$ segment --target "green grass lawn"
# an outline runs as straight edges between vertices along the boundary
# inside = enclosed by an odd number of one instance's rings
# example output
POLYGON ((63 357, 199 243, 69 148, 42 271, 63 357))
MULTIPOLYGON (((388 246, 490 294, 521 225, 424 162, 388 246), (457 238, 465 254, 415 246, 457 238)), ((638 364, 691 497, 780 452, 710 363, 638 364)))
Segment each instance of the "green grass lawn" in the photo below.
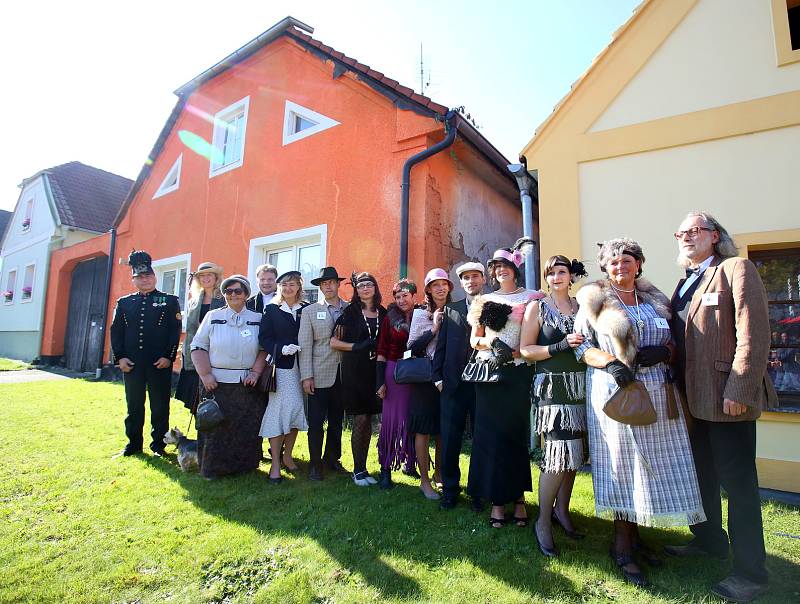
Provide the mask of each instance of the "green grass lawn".
POLYGON ((0 371, 13 371, 27 369, 31 367, 28 363, 14 359, 4 358, 0 357, 0 371))
MULTIPOLYGON (((464 504, 446 513, 422 497, 415 481, 400 475, 394 491, 356 487, 346 475, 311 484, 305 477, 308 456, 305 435, 300 436, 296 456, 303 473, 279 486, 269 485, 265 468, 253 475, 207 482, 195 474, 182 474, 174 460, 146 456, 110 459, 123 445, 124 396, 121 385, 76 380, 0 385, 0 602, 596 602, 678 602, 711 601, 706 589, 726 573, 727 565, 710 560, 672 561, 649 573, 654 587, 640 591, 622 582, 607 555, 610 523, 594 517, 590 476, 580 475, 573 500, 576 523, 590 534, 583 542, 569 542, 559 531, 555 534, 563 555, 547 561, 538 552, 531 530, 508 526, 496 531, 487 525, 488 511, 477 516, 464 504)), ((765 531, 772 582, 771 593, 761 601, 782 603, 800 600, 800 540, 787 536, 800 534, 800 509, 768 503, 764 504, 765 531)), ((683 542, 688 530, 645 530, 645 537, 654 543, 683 542)), ((188 422, 188 414, 174 402, 172 423, 184 429, 188 422)), ((535 496, 528 493, 529 515, 536 514, 535 496)), ((378 469, 374 446, 369 468, 378 469)), ((466 470, 469 460, 464 454, 461 469, 466 470)), ((342 462, 352 467, 349 451, 342 462)))

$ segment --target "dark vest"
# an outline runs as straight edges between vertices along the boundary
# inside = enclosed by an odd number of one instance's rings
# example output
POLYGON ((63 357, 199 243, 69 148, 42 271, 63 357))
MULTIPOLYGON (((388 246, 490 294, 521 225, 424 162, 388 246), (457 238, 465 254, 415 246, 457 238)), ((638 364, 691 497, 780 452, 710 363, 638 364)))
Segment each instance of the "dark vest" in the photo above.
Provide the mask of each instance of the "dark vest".
MULTIPOLYGON (((686 326, 690 304, 694 293, 697 289, 703 280, 703 275, 700 275, 682 296, 676 293, 671 302, 672 314, 672 333, 675 341, 676 349, 677 367, 676 378, 681 389, 685 390, 685 370, 686 366, 685 341, 686 326)), ((678 290, 682 287, 684 282, 682 281, 678 288, 678 290)))

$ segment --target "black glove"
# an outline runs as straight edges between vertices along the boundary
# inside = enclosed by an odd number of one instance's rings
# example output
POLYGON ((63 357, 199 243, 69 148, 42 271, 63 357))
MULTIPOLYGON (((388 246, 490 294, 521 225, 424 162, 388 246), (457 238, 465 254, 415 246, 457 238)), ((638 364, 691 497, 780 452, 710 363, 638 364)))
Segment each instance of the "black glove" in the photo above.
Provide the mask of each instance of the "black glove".
POLYGON ((505 365, 513 360, 513 352, 512 348, 499 338, 497 336, 491 343, 491 347, 497 366, 505 365))
POLYGON ((375 347, 375 341, 370 338, 354 343, 352 349, 353 352, 374 351, 375 347))
POLYGON ((624 388, 635 380, 634 375, 630 368, 620 361, 615 359, 607 364, 603 369, 605 371, 609 373, 614 379, 619 387, 624 388))
POLYGON ((376 391, 380 389, 384 384, 385 386, 386 378, 385 380, 387 361, 376 361, 376 391))
POLYGON ((661 362, 666 362, 670 359, 671 353, 670 349, 666 346, 648 346, 640 349, 636 357, 636 363, 642 367, 650 367, 661 362))
POLYGON ((561 341, 555 343, 548 346, 548 352, 551 357, 555 356, 557 353, 566 351, 571 348, 565 336, 561 341))

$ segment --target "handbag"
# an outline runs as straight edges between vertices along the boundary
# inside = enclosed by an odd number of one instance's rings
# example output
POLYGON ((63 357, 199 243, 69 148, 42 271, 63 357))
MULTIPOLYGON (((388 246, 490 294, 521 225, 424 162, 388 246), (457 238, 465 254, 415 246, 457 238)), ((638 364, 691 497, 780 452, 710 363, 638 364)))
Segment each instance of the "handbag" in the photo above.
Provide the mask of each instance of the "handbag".
POLYGON ((461 381, 471 383, 497 383, 503 380, 497 368, 490 368, 488 362, 476 359, 477 350, 474 349, 462 373, 461 381))
POLYGON ((432 383, 432 361, 426 357, 411 357, 400 359, 396 362, 393 374, 394 380, 397 384, 432 383))
POLYGON ((277 391, 276 368, 275 357, 277 350, 277 343, 273 350, 272 356, 268 358, 268 360, 257 382, 254 387, 263 394, 268 395, 277 391))
POLYGON ((214 430, 222 423, 225 418, 221 409, 212 394, 210 397, 202 399, 197 408, 195 423, 197 430, 205 432, 214 430))
POLYGON ((606 402, 603 408, 604 413, 613 420, 625 424, 636 426, 650 425, 656 422, 657 418, 655 409, 651 398, 645 386, 641 381, 636 380, 624 388, 618 388, 606 402))

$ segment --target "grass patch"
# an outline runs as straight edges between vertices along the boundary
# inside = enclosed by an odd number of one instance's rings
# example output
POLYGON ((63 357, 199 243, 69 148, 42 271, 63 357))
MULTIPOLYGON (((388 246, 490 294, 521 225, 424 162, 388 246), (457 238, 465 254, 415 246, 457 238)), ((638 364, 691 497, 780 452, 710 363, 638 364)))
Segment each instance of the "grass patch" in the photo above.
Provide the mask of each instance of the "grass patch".
MULTIPOLYGON (((355 486, 347 476, 328 477, 320 484, 306 480, 307 460, 306 436, 300 436, 296 456, 302 472, 279 487, 269 485, 265 468, 252 475, 208 482, 179 470, 174 458, 137 457, 110 459, 124 444, 122 424, 125 404, 121 385, 73 380, 0 385, 0 602, 390 602, 708 602, 707 587, 726 574, 728 566, 711 560, 672 561, 648 573, 655 587, 641 591, 622 582, 607 555, 611 523, 594 517, 590 476, 579 475, 574 496, 575 522, 590 534, 583 542, 571 542, 556 532, 562 556, 548 561, 539 554, 530 528, 490 529, 486 514, 474 515, 465 504, 445 513, 421 496, 416 482, 397 473, 397 488, 388 492, 355 486)), ((766 502, 764 520, 772 588, 762 602, 787 602, 800 600, 800 540, 785 536, 800 533, 800 509, 766 502)), ((684 542, 688 530, 645 530, 644 535, 655 544, 684 542)), ((174 402, 172 424, 185 429, 189 415, 174 402)), ((528 492, 529 514, 536 514, 535 496, 528 492)), ((372 470, 378 469, 374 445, 369 462, 372 470)), ((468 457, 464 454, 461 467, 466 475, 468 457)), ((348 451, 342 462, 352 467, 348 451)))
POLYGON ((25 362, 14 359, 4 358, 0 357, 0 371, 15 371, 19 370, 30 369, 31 365, 25 362))

